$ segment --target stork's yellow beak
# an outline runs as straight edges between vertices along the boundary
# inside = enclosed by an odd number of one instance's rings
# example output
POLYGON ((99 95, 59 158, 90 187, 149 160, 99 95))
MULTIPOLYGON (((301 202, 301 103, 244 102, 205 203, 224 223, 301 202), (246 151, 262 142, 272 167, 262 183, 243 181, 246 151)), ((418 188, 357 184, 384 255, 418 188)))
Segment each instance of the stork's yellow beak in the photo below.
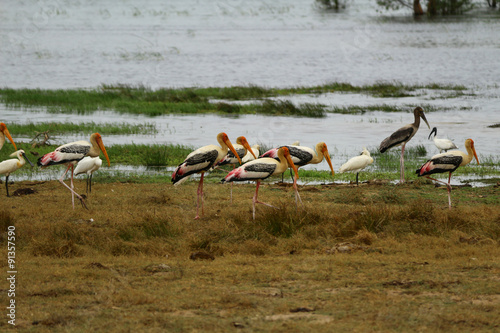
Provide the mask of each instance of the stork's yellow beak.
POLYGON ((251 147, 248 143, 246 139, 245 139, 243 140, 242 141, 242 145, 246 148, 248 152, 250 152, 255 159, 257 159, 257 158, 254 153, 251 147))
POLYGON ((110 160, 108 156, 107 152, 103 143, 101 136, 99 135, 96 139, 96 141, 99 146, 99 147, 105 156, 106 159, 108 164, 108 168, 110 165, 110 160))
POLYGON ((334 175, 334 171, 330 157, 326 144, 323 147, 323 148, 322 152, 331 170, 332 174, 333 177, 334 175))
POLYGON ((16 144, 14 142, 13 138, 11 136, 9 131, 4 123, 0 123, 0 129, 9 140, 12 144, 13 145, 15 150, 17 151, 18 150, 16 144))
POLYGON ((223 140, 225 141, 224 142, 237 158, 241 166, 242 162, 241 159, 237 153, 234 147, 228 138, 223 140))
POLYGON ((294 169, 295 178, 297 179, 299 178, 298 169, 294 163, 292 159, 289 151, 288 148, 285 147, 281 147, 283 148, 279 148, 284 150, 284 155, 288 163, 288 166, 292 167, 293 171, 294 169))

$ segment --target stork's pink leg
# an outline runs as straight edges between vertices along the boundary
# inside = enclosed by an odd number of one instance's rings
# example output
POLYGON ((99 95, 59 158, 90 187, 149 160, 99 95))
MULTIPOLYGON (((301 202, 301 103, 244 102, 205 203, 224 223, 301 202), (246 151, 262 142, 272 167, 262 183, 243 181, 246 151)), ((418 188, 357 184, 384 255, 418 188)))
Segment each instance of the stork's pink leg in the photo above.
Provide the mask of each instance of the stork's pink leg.
POLYGON ((451 187, 450 182, 451 178, 451 174, 450 172, 449 181, 448 183, 447 183, 436 179, 428 176, 424 176, 427 178, 443 184, 447 186, 448 197, 449 201, 449 209, 451 209, 451 187))
MULTIPOLYGON (((88 209, 83 198, 78 194, 71 188, 66 184, 63 182, 65 176, 69 170, 74 165, 70 164, 69 164, 66 170, 63 174, 59 181, 75 195, 80 199, 82 205, 87 209, 88 209)), ((73 203, 73 210, 74 208, 74 201, 73 203)))
POLYGON ((401 152, 400 165, 400 182, 401 184, 404 183, 404 156, 405 144, 407 143, 403 143, 401 152))
POLYGON ((71 164, 71 178, 70 182, 72 191, 72 200, 73 210, 74 208, 74 185, 73 181, 74 169, 74 165, 71 164))
POLYGON ((262 204, 273 208, 277 208, 276 207, 266 203, 258 201, 257 196, 258 198, 258 191, 260 184, 260 180, 257 180, 256 187, 256 191, 253 198, 252 203, 253 201, 253 220, 255 220, 255 204, 257 203, 262 204))
POLYGON ((202 172, 199 184, 197 191, 197 213, 195 217, 195 219, 199 219, 200 218, 199 214, 200 196, 201 198, 202 216, 204 215, 203 202, 203 186, 204 172, 202 172))

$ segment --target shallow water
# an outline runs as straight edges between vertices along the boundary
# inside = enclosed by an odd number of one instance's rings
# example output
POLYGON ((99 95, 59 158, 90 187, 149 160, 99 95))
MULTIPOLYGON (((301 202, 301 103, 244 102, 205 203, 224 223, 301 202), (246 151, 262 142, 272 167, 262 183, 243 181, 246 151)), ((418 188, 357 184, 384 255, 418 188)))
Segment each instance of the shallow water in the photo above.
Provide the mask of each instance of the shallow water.
MULTIPOLYGON (((88 1, 81 2, 4 0, 0 17, 0 87, 57 89, 97 87, 102 84, 142 84, 153 88, 164 87, 256 85, 271 87, 305 86, 336 82, 347 82, 359 85, 381 81, 424 84, 429 83, 461 84, 471 88, 478 95, 447 99, 434 99, 432 90, 421 96, 406 98, 378 98, 356 94, 329 94, 285 97, 296 103, 319 103, 332 106, 387 104, 408 106, 409 112, 417 105, 445 106, 451 111, 426 113, 430 126, 438 126, 438 137, 451 138, 461 150, 466 137, 475 139, 478 156, 499 156, 500 130, 486 127, 500 121, 499 100, 500 50, 500 12, 484 10, 457 18, 414 19, 408 11, 385 12, 371 0, 350 1, 347 9, 338 13, 319 10, 314 1, 278 0, 268 3, 260 0, 203 2, 195 0, 149 1, 145 4, 126 0, 88 1)), ((366 112, 361 115, 330 114, 322 119, 247 115, 232 118, 213 115, 167 115, 154 118, 110 112, 98 112, 86 115, 49 114, 43 109, 23 111, 0 104, 0 117, 3 122, 72 122, 135 123, 154 122, 160 132, 155 135, 104 136, 104 144, 129 143, 177 143, 196 147, 216 142, 216 133, 226 131, 232 140, 244 134, 251 144, 258 143, 274 146, 300 141, 302 145, 313 147, 317 142, 326 141, 336 170, 349 158, 358 154, 364 146, 373 150, 387 136, 400 127, 413 121, 412 113, 366 112)), ((427 138, 430 131, 423 124, 408 146, 424 144, 431 156, 438 152, 427 138)), ((71 135, 58 137, 53 141, 59 144, 88 137, 71 135)), ((325 163, 305 168, 328 169, 325 163)))
MULTIPOLYGON (((244 135, 251 145, 258 143, 268 146, 277 146, 298 141, 304 146, 314 147, 317 143, 323 141, 327 143, 335 170, 346 161, 345 158, 357 155, 363 148, 376 149, 383 139, 399 128, 413 121, 412 108, 408 108, 409 113, 379 112, 367 112, 361 115, 341 114, 329 114, 324 118, 303 118, 278 116, 246 115, 226 117, 218 115, 165 115, 152 118, 139 115, 121 114, 109 111, 101 111, 85 115, 72 115, 47 113, 40 108, 38 112, 14 110, 0 104, 0 110, 3 122, 32 123, 52 121, 69 122, 123 123, 138 124, 154 122, 159 133, 151 135, 105 135, 104 140, 106 145, 129 143, 144 144, 180 144, 197 147, 216 143, 216 134, 224 130, 234 142, 237 136, 244 135), (341 160, 334 156, 342 156, 341 160)), ((456 106, 456 110, 429 112, 426 116, 430 126, 439 128, 437 137, 450 139, 463 151, 466 138, 473 138, 479 156, 498 156, 500 143, 499 129, 487 127, 500 120, 499 114, 494 103, 487 103, 491 98, 462 98, 444 101, 436 100, 431 101, 420 98, 404 99, 375 99, 367 96, 354 94, 328 94, 320 96, 293 96, 288 98, 296 103, 302 103, 315 101, 328 106, 342 106, 372 104, 388 104, 399 105, 414 102, 416 106, 424 103, 438 105, 446 103, 447 107, 456 106), (466 110, 459 110, 466 105, 466 110)), ((430 131, 422 121, 419 131, 406 146, 410 147, 420 144, 426 146, 429 156, 439 153, 432 140, 428 140, 430 131)), ((58 144, 79 140, 88 140, 88 135, 78 135, 58 136, 50 142, 58 144)), ((323 169, 327 168, 326 163, 322 163, 318 168, 323 169)), ((27 141, 33 138, 17 138, 27 141)))

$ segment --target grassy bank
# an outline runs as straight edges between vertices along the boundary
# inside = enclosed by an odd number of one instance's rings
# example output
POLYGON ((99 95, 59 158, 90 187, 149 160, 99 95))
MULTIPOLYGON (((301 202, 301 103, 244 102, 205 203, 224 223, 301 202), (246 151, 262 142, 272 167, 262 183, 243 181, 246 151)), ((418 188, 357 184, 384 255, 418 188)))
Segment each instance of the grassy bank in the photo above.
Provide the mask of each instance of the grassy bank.
MULTIPOLYGON (((447 210, 446 188, 423 184, 396 186, 379 184, 355 187, 343 185, 299 187, 305 205, 296 212, 291 186, 262 185, 258 198, 279 208, 258 205, 256 222, 251 220, 251 198, 256 186, 240 184, 233 187, 233 203, 229 202, 229 185, 206 184, 205 215, 199 222, 194 220, 197 183, 188 183, 176 187, 164 184, 96 184, 87 201, 89 211, 77 206, 73 211, 69 192, 56 181, 15 183, 12 189, 31 187, 36 193, 19 197, 3 198, 0 202, 1 251, 6 250, 5 232, 8 226, 16 226, 16 263, 19 274, 16 293, 18 331, 25 332, 36 330, 56 332, 85 330, 130 331, 269 331, 282 332, 314 330, 318 332, 377 331, 494 331, 500 324, 496 309, 500 304, 498 293, 500 223, 500 205, 498 187, 476 188, 461 187, 453 190, 454 210, 447 210)), ((7 293, 1 293, 0 302, 7 305, 7 293)), ((86 184, 78 180, 76 186, 80 193, 86 184)), ((4 319, 0 324, 5 330, 8 325, 4 319)))
MULTIPOLYGON (((106 85, 97 89, 85 90, 52 90, 30 89, 12 89, 6 88, 0 89, 0 101, 11 107, 45 107, 49 112, 82 113, 90 113, 101 110, 112 110, 125 113, 142 114, 153 116, 174 113, 192 114, 197 113, 246 114, 282 115, 308 117, 324 117, 327 112, 348 113, 360 113, 360 107, 355 107, 351 110, 339 109, 328 109, 325 105, 307 103, 296 105, 287 100, 277 101, 268 98, 298 94, 349 93, 361 93, 368 94, 378 97, 406 97, 418 95, 427 90, 434 90, 441 93, 442 98, 456 97, 465 94, 470 94, 464 86, 440 85, 436 84, 426 85, 405 85, 398 83, 380 83, 372 85, 356 86, 345 83, 333 83, 321 86, 285 88, 267 88, 255 86, 218 88, 190 88, 170 89, 166 88, 155 90, 140 86, 136 87, 122 85, 110 86, 106 85), (250 104, 235 104, 230 101, 251 100, 250 104)), ((385 106, 381 106, 379 111, 396 110, 385 106)))

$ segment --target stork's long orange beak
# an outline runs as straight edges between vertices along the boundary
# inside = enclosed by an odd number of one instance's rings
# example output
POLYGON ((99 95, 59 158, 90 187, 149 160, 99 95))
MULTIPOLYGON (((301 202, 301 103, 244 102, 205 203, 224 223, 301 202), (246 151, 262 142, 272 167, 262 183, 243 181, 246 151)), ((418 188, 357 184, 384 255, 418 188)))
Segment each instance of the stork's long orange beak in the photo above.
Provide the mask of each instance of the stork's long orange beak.
POLYGON ((290 168, 291 166, 294 171, 294 173, 297 180, 299 178, 298 169, 294 163, 292 159, 288 149, 287 148, 284 152, 284 155, 288 163, 288 165, 290 168))
POLYGON ((326 144, 325 144, 322 151, 325 158, 332 172, 332 176, 334 176, 334 171, 330 157, 326 144))
POLYGON ((104 154, 108 164, 108 168, 110 165, 110 160, 109 158, 106 150, 101 137, 99 135, 96 139, 96 141, 99 146, 99 147, 104 154))
POLYGON ((255 159, 257 159, 257 158, 254 153, 251 147, 248 143, 246 139, 242 139, 242 144, 247 150, 248 151, 252 154, 255 159))
POLYGON ((242 162, 241 159, 237 153, 235 149, 229 139, 227 138, 228 139, 224 139, 224 142, 237 158, 241 166, 242 162))
POLYGON ((475 158, 478 164, 480 164, 478 158, 474 145, 474 141, 471 140, 471 147, 475 158))
POLYGON ((0 129, 9 140, 12 144, 13 145, 15 150, 17 151, 18 150, 16 144, 14 142, 12 137, 11 136, 9 131, 4 123, 0 123, 0 129))

